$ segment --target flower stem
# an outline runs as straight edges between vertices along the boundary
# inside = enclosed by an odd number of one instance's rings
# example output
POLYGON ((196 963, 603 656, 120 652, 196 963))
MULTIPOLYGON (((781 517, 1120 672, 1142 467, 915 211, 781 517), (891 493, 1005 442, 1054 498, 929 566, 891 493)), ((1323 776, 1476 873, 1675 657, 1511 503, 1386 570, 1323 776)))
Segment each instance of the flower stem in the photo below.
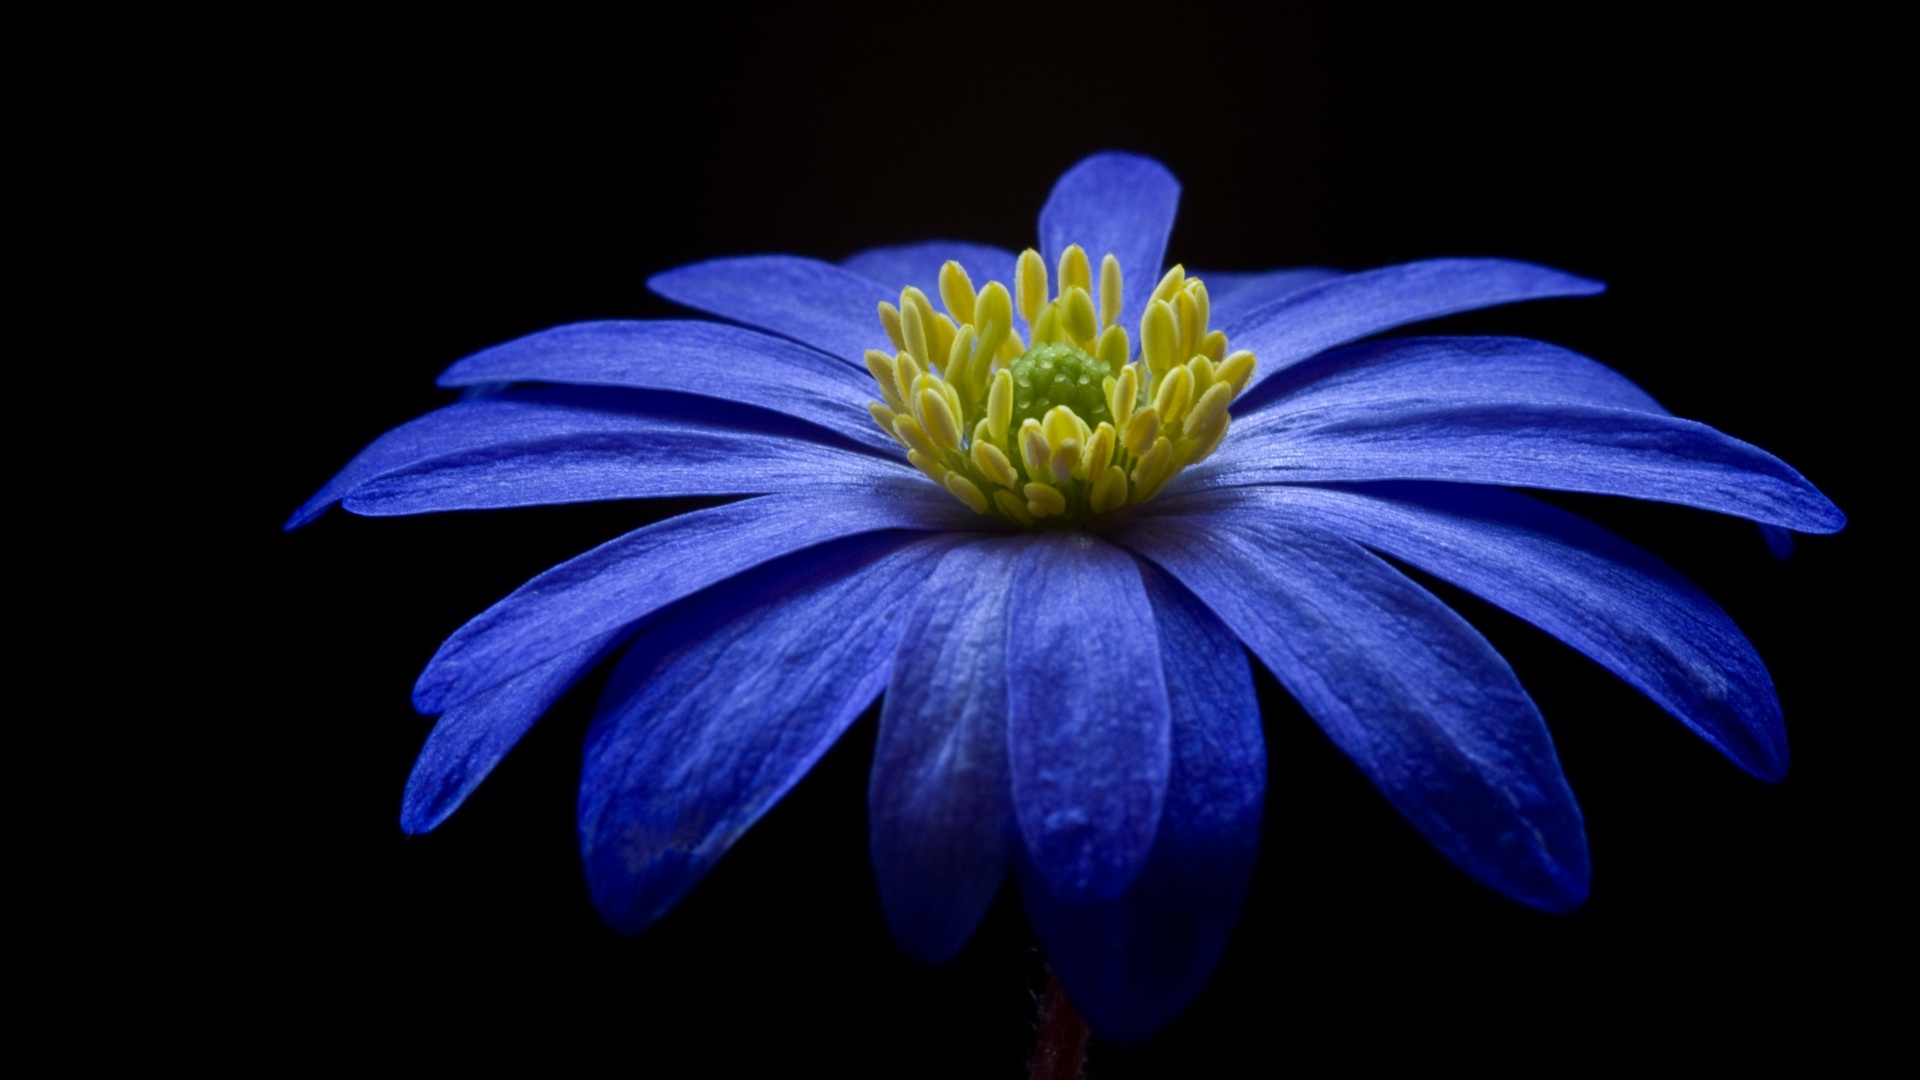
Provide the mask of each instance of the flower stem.
POLYGON ((1072 1004, 1056 974, 1049 967, 1047 984, 1040 1005, 1035 1045, 1029 1076, 1031 1080, 1080 1080, 1085 1065, 1089 1030, 1085 1021, 1072 1004))

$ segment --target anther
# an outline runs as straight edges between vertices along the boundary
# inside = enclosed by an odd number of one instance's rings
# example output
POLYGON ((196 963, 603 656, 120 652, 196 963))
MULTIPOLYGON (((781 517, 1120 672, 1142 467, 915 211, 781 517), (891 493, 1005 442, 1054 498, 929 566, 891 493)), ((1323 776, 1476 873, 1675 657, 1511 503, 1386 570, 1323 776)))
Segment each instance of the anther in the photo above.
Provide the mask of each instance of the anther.
POLYGON ((1139 455, 1146 452, 1141 448, 1149 446, 1159 437, 1160 419, 1154 407, 1149 406, 1134 413, 1127 426, 1124 441, 1130 452, 1139 455))
POLYGON ((1099 472, 1093 483, 1093 489, 1090 499, 1090 509, 1095 513, 1106 513, 1117 509, 1125 504, 1127 497, 1127 479, 1124 471, 1118 468, 1109 467, 1099 472))
POLYGON ((893 429, 899 439, 914 451, 923 454, 931 461, 936 455, 936 450, 920 423, 911 416, 902 414, 894 418, 893 429))
POLYGON ((1092 299, 1084 287, 1074 286, 1065 291, 1060 300, 1061 322, 1069 341, 1084 348, 1092 347, 1099 330, 1097 315, 1092 299))
POLYGON ((1157 299, 1150 303, 1142 321, 1142 352, 1150 373, 1157 377, 1183 358, 1177 356, 1178 342, 1173 309, 1164 301, 1157 299))
POLYGON ((942 266, 939 276, 939 290, 944 306, 957 323, 966 324, 975 322, 976 293, 964 268, 957 261, 949 260, 942 266))
POLYGON ((1023 525, 1033 525, 1035 517, 1021 497, 1009 490, 999 490, 994 493, 993 503, 1002 513, 1023 525))
POLYGON ((1028 476, 1037 478, 1047 474, 1051 450, 1038 420, 1029 418, 1024 423, 1020 432, 1020 447, 1023 461, 1028 476))
POLYGON ((903 293, 902 328, 905 341, 904 351, 924 369, 932 366, 932 354, 929 348, 927 321, 922 315, 917 304, 907 303, 903 293))
POLYGON ((1170 269, 1166 273, 1150 294, 1150 301, 1157 301, 1168 302, 1181 287, 1184 280, 1184 268, 1177 264, 1170 269))
POLYGON ((1091 272, 1087 255, 1078 244, 1070 244, 1062 253, 1058 264, 1059 292, 1064 295, 1069 289, 1077 288, 1090 293, 1092 288, 1091 272))
POLYGON ((1045 483, 1027 483, 1022 490, 1027 495, 1027 507, 1036 517, 1047 516, 1063 516, 1066 511, 1066 502, 1064 496, 1057 488, 1045 483))
POLYGON ((990 432, 995 442, 1001 442, 1006 439, 1012 415, 1013 401, 1013 380, 1010 372, 1003 368, 994 374, 990 390, 986 417, 990 432))
POLYGON ((879 315, 884 330, 896 352, 905 348, 905 340, 902 329, 901 313, 891 304, 883 301, 878 304, 879 315))
POLYGON ((1109 252, 1101 259, 1100 306, 1103 326, 1111 326, 1117 322, 1121 314, 1123 294, 1121 269, 1117 259, 1109 252))
POLYGON ((1193 381, 1190 371, 1184 366, 1173 367, 1162 380, 1156 394, 1154 406, 1162 424, 1171 425, 1179 421, 1192 401, 1193 381))
POLYGON ((897 385, 897 371, 893 358, 877 350, 870 349, 865 352, 864 358, 867 368, 875 380, 882 395, 891 411, 896 412, 904 411, 905 404, 897 385))
POLYGON ((1047 270, 1039 254, 1032 249, 1027 249, 1020 255, 1015 268, 1014 291, 1020 314, 1032 327, 1047 299, 1048 291, 1047 270))
POLYGON ((1220 363, 1215 372, 1215 379, 1230 386, 1234 395, 1237 396, 1244 391, 1255 369, 1255 358, 1253 353, 1243 350, 1229 355, 1220 363))
POLYGON ((977 513, 986 514, 990 507, 989 500, 971 480, 956 471, 947 473, 945 484, 947 489, 977 513))
POLYGON ((971 448, 970 456, 976 467, 990 480, 1005 487, 1014 487, 1018 482, 1018 475, 1004 452, 996 445, 990 442, 976 441, 971 448))
MULTIPOLYGON (((1113 385, 1108 391, 1108 398, 1112 420, 1116 431, 1131 432, 1130 424, 1138 398, 1139 390, 1137 378, 1137 367, 1130 365, 1120 371, 1113 385)), ((1135 445, 1129 436, 1127 442, 1129 446, 1135 445)))
POLYGON ((930 387, 921 391, 917 400, 919 417, 927 434, 938 448, 945 451, 956 451, 961 447, 959 422, 946 397, 936 389, 930 387))
POLYGON ((1117 325, 1109 325, 1100 335, 1095 354, 1113 372, 1118 373, 1127 363, 1130 347, 1130 341, 1126 329, 1117 325))

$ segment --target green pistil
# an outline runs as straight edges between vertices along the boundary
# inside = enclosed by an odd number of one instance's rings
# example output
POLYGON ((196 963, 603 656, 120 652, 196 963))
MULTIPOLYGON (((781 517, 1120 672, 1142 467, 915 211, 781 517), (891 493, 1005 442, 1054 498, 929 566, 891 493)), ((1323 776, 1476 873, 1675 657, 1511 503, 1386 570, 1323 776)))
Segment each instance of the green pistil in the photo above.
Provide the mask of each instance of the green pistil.
POLYGON ((1112 373, 1106 364, 1069 344, 1038 344, 1007 365, 1013 380, 1013 410, 1011 426, 1016 432, 1025 419, 1043 420, 1047 412, 1056 406, 1065 405, 1091 428, 1112 420, 1105 396, 1103 380, 1112 373))

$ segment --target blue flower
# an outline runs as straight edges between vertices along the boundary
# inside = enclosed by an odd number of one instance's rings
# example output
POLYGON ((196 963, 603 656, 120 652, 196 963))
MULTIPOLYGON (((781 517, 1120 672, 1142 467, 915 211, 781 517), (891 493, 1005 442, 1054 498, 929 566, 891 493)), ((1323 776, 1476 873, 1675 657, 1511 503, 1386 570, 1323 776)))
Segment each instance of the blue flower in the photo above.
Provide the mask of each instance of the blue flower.
POLYGON ((887 919, 908 952, 938 962, 959 950, 1012 869, 1047 957, 1095 1028, 1117 1039, 1150 1034, 1204 984, 1237 920, 1256 854, 1266 766, 1249 650, 1412 824, 1463 871, 1504 895, 1552 911, 1580 905, 1590 876, 1583 822, 1539 713, 1506 663, 1471 626, 1382 555, 1449 582, 1544 629, 1626 680, 1753 775, 1776 780, 1787 765, 1779 706, 1765 667, 1726 613, 1649 553, 1511 487, 1617 495, 1689 505, 1801 532, 1835 532, 1844 516, 1795 471, 1767 453, 1669 413, 1596 361, 1541 342, 1505 337, 1374 337, 1424 319, 1514 301, 1595 294, 1597 282, 1503 259, 1432 260, 1349 274, 1317 269, 1194 275, 1162 266, 1179 186, 1157 162, 1109 153, 1063 175, 1041 213, 1039 254, 941 241, 866 251, 837 266, 789 255, 723 259, 669 271, 651 282, 663 296, 730 321, 591 322, 541 332, 461 360, 439 380, 468 397, 380 437, 293 516, 302 525, 335 501, 366 515, 668 496, 750 496, 638 529, 540 575, 452 635, 417 682, 415 706, 440 717, 407 785, 402 826, 423 833, 449 816, 551 704, 591 668, 624 648, 589 734, 579 805, 580 840, 596 905, 620 930, 639 931, 679 900, 877 698, 884 697, 870 791, 872 854, 887 919))

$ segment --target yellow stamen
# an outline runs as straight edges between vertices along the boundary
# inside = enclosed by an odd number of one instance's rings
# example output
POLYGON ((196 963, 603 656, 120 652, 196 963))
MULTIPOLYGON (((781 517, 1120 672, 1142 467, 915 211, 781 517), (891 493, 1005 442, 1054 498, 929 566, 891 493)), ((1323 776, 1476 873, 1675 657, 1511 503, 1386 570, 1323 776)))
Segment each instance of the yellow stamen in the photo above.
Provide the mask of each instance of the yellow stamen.
POLYGON ((1013 385, 1011 373, 1002 368, 994 375, 987 408, 987 421, 990 433, 996 443, 1006 439, 1012 411, 1013 385))
POLYGON ((1032 525, 1036 518, 1028 509, 1024 500, 1009 490, 995 491, 993 498, 994 505, 1005 516, 1022 525, 1032 525))
POLYGON ((957 418, 945 396, 936 389, 930 387, 921 391, 918 400, 918 411, 920 420, 928 436, 943 451, 958 451, 962 445, 957 418))
POLYGON ((976 467, 990 480, 1005 487, 1014 487, 1020 480, 1005 452, 993 443, 976 441, 972 446, 971 457, 976 467))
POLYGON ((1096 514, 1109 513, 1125 505, 1128 491, 1126 474, 1122 469, 1110 467, 1101 472, 1094 482, 1089 508, 1096 514))
POLYGON ((1111 461, 1115 443, 1115 430, 1110 423, 1102 422, 1095 430, 1087 445, 1087 449, 1084 456, 1084 468, 1087 476, 1094 476, 1106 468, 1111 461))
POLYGON ((1102 326, 1111 326, 1117 323, 1121 314, 1123 294, 1121 268, 1116 258, 1110 252, 1102 258, 1100 290, 1102 326))
POLYGON ((1021 315, 1032 327, 1047 299, 1048 287, 1046 267, 1037 252, 1029 248, 1017 260, 1015 271, 1014 292, 1021 315))
POLYGON ((939 277, 939 289, 944 307, 955 321, 963 325, 975 322, 976 293, 971 281, 965 270, 956 261, 950 260, 943 265, 939 277))
POLYGON ((1243 392, 1254 371, 1255 359, 1251 352, 1241 351, 1228 355, 1215 371, 1215 379, 1231 387, 1232 393, 1236 396, 1243 392))
POLYGON ((890 303, 881 302, 878 309, 883 328, 895 351, 899 351, 905 348, 900 311, 890 303))
POLYGON ((896 433, 893 426, 896 419, 896 413, 885 405, 875 402, 870 402, 868 406, 869 411, 881 429, 905 449, 911 449, 896 433))
POLYGON ((976 512, 983 514, 988 512, 990 505, 986 495, 969 479, 957 471, 947 473, 945 484, 947 489, 976 512))
POLYGON ((1195 354, 1198 341, 1202 334, 1196 332, 1198 328, 1198 311, 1191 292, 1183 289, 1175 297, 1172 304, 1176 318, 1177 347, 1175 353, 1181 362, 1195 354))
POLYGON ((1025 421, 1020 433, 1020 446, 1023 462, 1030 477, 1039 477, 1047 473, 1051 454, 1051 449, 1039 422, 1030 418, 1025 421))
POLYGON ((1167 271, 1150 295, 1150 301, 1170 302, 1175 294, 1180 290, 1184 280, 1184 268, 1177 264, 1167 271))
POLYGON ((1085 288, 1076 286, 1065 292, 1061 302, 1061 321, 1070 341, 1084 348, 1094 343, 1099 330, 1097 314, 1091 297, 1085 288))
POLYGON ((1063 516, 1066 511, 1066 501, 1061 492, 1054 487, 1043 483, 1029 483, 1024 486, 1023 490, 1027 497, 1027 508, 1035 517, 1050 516, 1063 516))
POLYGON ((1183 365, 1172 369, 1161 382, 1155 396, 1154 411, 1158 413, 1161 424, 1169 425, 1178 423, 1192 400, 1193 380, 1189 369, 1183 365))
POLYGON ((912 450, 933 459, 937 452, 920 423, 910 415, 901 414, 894 418, 893 429, 897 437, 912 450))
POLYGON ((897 370, 893 358, 877 350, 870 349, 865 352, 866 366, 876 382, 891 413, 904 411, 906 407, 897 385, 897 370))
POLYGON ((895 388, 903 402, 911 401, 914 391, 914 384, 922 373, 922 367, 911 355, 903 351, 894 358, 895 370, 895 388))
POLYGON ((1107 327, 1099 337, 1096 352, 1097 356, 1108 365, 1109 369, 1117 373, 1127 362, 1130 344, 1128 335, 1125 329, 1116 325, 1107 327))
POLYGON ((868 404, 875 422, 906 450, 911 463, 972 509, 1025 526, 1050 517, 1084 522, 1154 498, 1179 470, 1210 455, 1229 431, 1229 403, 1250 384, 1256 363, 1248 351, 1229 353, 1224 333, 1209 328, 1211 298, 1204 283, 1175 265, 1157 283, 1137 328, 1121 326, 1122 268, 1110 252, 1101 257, 1097 293, 1088 252, 1072 244, 1058 258, 1056 292, 1049 289, 1048 268, 1035 250, 1024 251, 1015 263, 1012 288, 993 280, 978 288, 957 261, 944 263, 937 279, 942 312, 916 287, 903 288, 898 305, 879 304, 880 320, 894 351, 868 350, 863 358, 882 400, 868 404), (1015 312, 1026 321, 1031 348, 1014 329, 1015 312))
POLYGON ((915 289, 910 288, 902 293, 901 313, 903 334, 905 339, 904 351, 915 360, 922 370, 931 368, 934 355, 930 347, 929 335, 932 313, 923 296, 915 289))
MULTIPOLYGON (((1137 367, 1129 366, 1121 371, 1113 386, 1109 388, 1108 397, 1110 411, 1116 431, 1131 431, 1129 424, 1133 416, 1139 393, 1137 367)), ((1139 445, 1128 439, 1128 445, 1139 445)))
POLYGON ((1181 362, 1184 358, 1179 355, 1179 347, 1174 310, 1165 300, 1154 299, 1149 305, 1142 322, 1142 352, 1149 371, 1155 379, 1166 373, 1173 364, 1181 362))
POLYGON ((1160 424, 1158 413, 1154 407, 1150 406, 1134 413, 1126 429, 1125 443, 1129 448, 1151 446, 1159 436, 1160 424))
POLYGON ((917 449, 909 451, 908 455, 909 461, 936 482, 944 486, 945 478, 949 471, 930 456, 917 449))
POLYGON ((1059 290, 1063 295, 1069 290, 1077 288, 1084 292, 1091 292, 1092 282, 1089 262, 1086 253, 1078 244, 1071 244, 1062 253, 1058 264, 1059 290))

